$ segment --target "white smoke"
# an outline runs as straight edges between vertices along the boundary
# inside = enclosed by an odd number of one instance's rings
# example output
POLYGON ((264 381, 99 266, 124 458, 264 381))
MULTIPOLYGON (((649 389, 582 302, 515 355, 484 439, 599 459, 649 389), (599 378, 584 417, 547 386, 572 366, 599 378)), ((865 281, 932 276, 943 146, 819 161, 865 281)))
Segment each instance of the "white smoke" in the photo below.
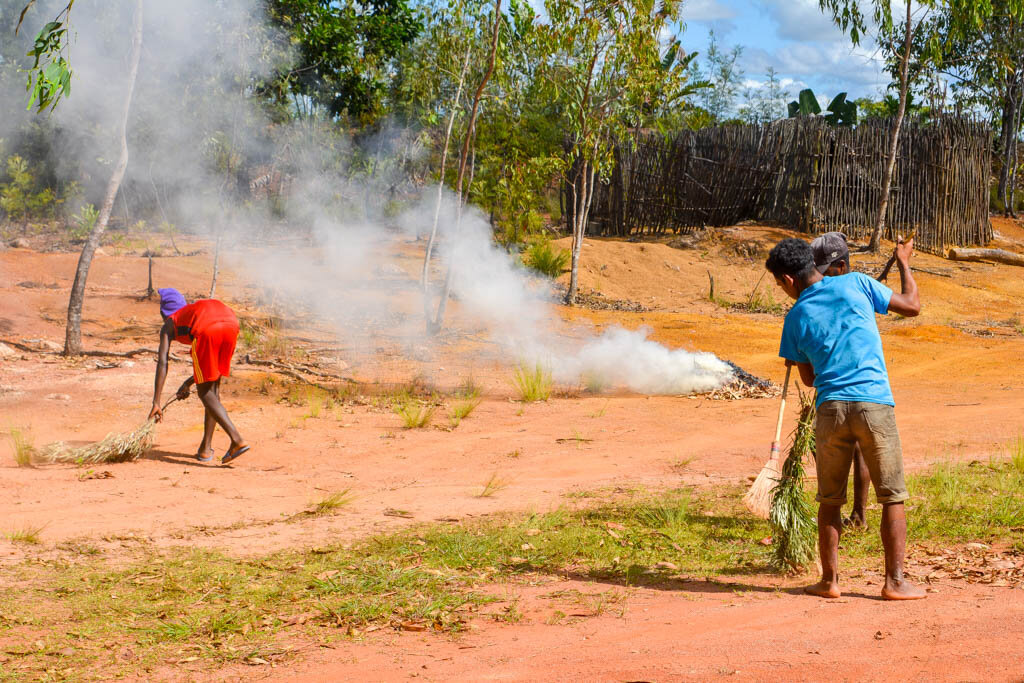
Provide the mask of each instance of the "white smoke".
MULTIPOLYGON (((146 4, 143 56, 129 127, 130 164, 118 205, 129 219, 128 201, 152 194, 161 211, 195 234, 224 237, 224 262, 264 293, 263 299, 305 309, 330 325, 340 344, 355 356, 371 357, 385 343, 432 350, 435 339, 427 334, 418 280, 425 242, 416 238, 430 233, 435 209, 436 188, 424 187, 419 201, 399 216, 388 211, 389 203, 408 203, 405 165, 424 158, 424 143, 413 132, 386 128, 371 139, 358 141, 363 171, 353 167, 356 145, 333 126, 304 120, 272 124, 246 85, 287 57, 260 52, 269 34, 256 0, 178 0, 146 4), (274 215, 242 193, 228 191, 225 174, 212 165, 210 150, 218 145, 256 162, 272 165, 291 179, 283 203, 274 215), (269 231, 292 238, 269 248, 259 238, 269 231)), ((599 335, 568 328, 556 314, 549 287, 494 242, 490 224, 480 212, 469 206, 457 220, 453 197, 445 196, 440 218, 437 260, 432 269, 432 311, 448 264, 453 264, 450 326, 487 334, 510 362, 543 363, 563 383, 625 388, 650 395, 712 391, 733 379, 732 367, 710 354, 670 348, 648 339, 648 331, 614 327, 599 335)), ((94 198, 108 175, 124 82, 125 62, 133 1, 75 4, 76 40, 71 50, 75 77, 72 96, 60 104, 53 117, 69 144, 59 151, 68 180, 78 180, 94 198)), ((158 285, 203 292, 207 284, 159 281, 158 285)), ((39 24, 55 4, 43 2, 27 18, 39 24)), ((17 89, 0 95, 21 102, 25 96, 20 80, 17 89)))

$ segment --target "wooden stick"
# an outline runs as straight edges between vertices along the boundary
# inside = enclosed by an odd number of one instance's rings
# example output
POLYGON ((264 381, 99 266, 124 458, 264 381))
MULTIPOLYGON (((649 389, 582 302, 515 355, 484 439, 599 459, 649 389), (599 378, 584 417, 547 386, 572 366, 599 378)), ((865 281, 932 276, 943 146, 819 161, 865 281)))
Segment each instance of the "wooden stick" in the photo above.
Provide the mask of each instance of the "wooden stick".
POLYGON ((779 457, 781 450, 781 437, 784 414, 789 387, 792 368, 792 365, 787 365, 784 387, 782 392, 774 440, 772 444, 770 457, 775 460, 779 457))

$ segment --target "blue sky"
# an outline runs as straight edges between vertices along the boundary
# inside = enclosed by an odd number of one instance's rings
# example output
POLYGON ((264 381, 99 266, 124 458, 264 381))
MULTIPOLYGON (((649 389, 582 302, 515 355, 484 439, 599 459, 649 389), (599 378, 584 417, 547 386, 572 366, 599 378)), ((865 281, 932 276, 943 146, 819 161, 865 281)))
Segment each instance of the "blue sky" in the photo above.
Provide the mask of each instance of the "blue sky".
POLYGON ((863 96, 877 98, 890 81, 881 68, 880 57, 869 38, 862 47, 854 48, 847 37, 820 11, 817 0, 684 0, 681 12, 685 28, 681 36, 684 49, 706 54, 709 29, 714 30, 722 47, 742 46, 744 50, 740 63, 750 87, 764 81, 767 68, 774 65, 792 99, 803 87, 811 87, 824 103, 838 92, 846 91, 851 99, 863 96))

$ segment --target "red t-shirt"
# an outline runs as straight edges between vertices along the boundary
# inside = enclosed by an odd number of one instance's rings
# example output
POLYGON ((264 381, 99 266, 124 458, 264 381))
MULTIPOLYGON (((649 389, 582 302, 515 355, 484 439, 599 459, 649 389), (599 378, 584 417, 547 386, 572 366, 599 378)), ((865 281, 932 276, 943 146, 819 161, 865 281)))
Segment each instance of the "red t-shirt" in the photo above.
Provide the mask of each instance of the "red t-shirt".
POLYGON ((220 300, 207 299, 196 301, 178 310, 169 317, 175 324, 175 340, 186 345, 191 345, 193 340, 204 333, 211 325, 228 322, 238 326, 237 318, 232 310, 220 300))

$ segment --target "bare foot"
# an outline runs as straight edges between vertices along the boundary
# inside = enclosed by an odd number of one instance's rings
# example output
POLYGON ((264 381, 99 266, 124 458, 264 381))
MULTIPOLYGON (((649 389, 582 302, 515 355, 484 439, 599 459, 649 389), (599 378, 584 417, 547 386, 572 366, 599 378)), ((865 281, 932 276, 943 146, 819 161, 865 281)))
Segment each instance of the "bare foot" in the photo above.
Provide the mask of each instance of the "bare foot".
POLYGON ((841 592, 837 583, 823 580, 817 583, 804 588, 805 593, 825 598, 832 599, 841 597, 841 592))
POLYGON ((848 530, 856 532, 865 531, 867 528, 866 520, 863 512, 852 511, 849 517, 843 518, 843 527, 848 530))
POLYGON ((887 600, 913 600, 926 598, 927 594, 925 590, 912 584, 905 579, 896 580, 887 578, 881 593, 882 597, 887 600))

